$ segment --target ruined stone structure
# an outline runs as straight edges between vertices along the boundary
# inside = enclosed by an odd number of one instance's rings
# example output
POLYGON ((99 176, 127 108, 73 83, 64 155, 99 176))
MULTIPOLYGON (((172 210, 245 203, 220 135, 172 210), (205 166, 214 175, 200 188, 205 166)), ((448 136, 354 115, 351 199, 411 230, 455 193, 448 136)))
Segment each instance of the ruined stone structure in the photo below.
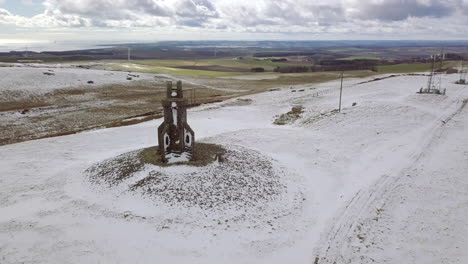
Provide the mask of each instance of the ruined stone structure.
POLYGON ((181 81, 177 81, 177 85, 174 89, 171 80, 167 84, 167 98, 161 101, 164 109, 164 122, 159 126, 158 131, 159 151, 163 161, 169 163, 189 161, 193 159, 193 151, 195 136, 193 131, 187 123, 187 115, 186 110, 187 100, 183 98, 182 83, 181 81))

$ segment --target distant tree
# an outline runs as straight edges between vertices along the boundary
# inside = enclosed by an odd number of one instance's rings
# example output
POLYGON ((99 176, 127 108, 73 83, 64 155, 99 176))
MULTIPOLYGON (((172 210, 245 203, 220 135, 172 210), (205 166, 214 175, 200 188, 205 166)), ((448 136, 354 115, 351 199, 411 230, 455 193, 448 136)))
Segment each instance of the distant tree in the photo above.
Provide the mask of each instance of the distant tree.
POLYGON ((286 66, 282 67, 277 67, 273 70, 276 72, 283 73, 295 73, 308 72, 310 71, 310 67, 304 66, 286 66))
POLYGON ((251 68, 251 72, 265 72, 265 69, 261 67, 257 67, 255 68, 251 68))
POLYGON ((285 58, 281 58, 279 59, 271 59, 272 62, 286 62, 289 60, 285 58))
POLYGON ((460 60, 464 60, 464 57, 462 55, 454 53, 449 53, 445 54, 445 60, 455 60, 459 61, 460 60))

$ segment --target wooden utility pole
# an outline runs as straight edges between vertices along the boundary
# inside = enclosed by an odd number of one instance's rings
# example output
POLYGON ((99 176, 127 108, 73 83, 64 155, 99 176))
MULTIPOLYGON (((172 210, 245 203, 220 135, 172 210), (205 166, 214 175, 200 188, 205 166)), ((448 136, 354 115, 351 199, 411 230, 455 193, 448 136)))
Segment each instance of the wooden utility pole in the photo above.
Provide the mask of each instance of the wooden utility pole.
POLYGON ((460 80, 464 79, 463 78, 463 72, 464 68, 463 65, 464 67, 463 63, 463 59, 461 60, 460 61, 460 68, 459 72, 460 74, 460 80))
POLYGON ((191 99, 192 103, 192 107, 194 105, 196 100, 195 97, 195 87, 192 88, 192 94, 191 92, 192 98, 191 99))
POLYGON ((343 83, 343 79, 344 71, 342 71, 341 76, 341 83, 340 90, 339 105, 339 112, 341 112, 342 97, 343 83))

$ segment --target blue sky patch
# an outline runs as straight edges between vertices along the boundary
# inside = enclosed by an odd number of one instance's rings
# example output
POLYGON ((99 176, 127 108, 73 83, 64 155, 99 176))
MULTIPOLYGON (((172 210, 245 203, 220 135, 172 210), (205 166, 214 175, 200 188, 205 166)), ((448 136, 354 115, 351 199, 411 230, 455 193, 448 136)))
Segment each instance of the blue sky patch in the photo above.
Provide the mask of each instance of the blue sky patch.
POLYGON ((0 7, 7 10, 13 14, 28 17, 32 17, 41 13, 45 10, 42 0, 5 0, 1 6, 0 4, 0 7))

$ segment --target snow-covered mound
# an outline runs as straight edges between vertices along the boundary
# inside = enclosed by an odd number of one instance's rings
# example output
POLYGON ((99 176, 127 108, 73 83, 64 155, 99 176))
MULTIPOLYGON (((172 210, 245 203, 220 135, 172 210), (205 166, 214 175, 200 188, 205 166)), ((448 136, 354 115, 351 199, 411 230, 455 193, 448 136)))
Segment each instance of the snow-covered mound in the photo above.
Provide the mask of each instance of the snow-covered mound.
POLYGON ((284 171, 271 159, 262 155, 258 152, 243 147, 230 145, 224 154, 222 162, 215 161, 205 166, 190 166, 186 165, 160 166, 148 163, 141 159, 143 150, 132 151, 96 164, 87 170, 87 175, 92 183, 109 188, 115 188, 122 192, 134 192, 153 199, 157 202, 170 206, 198 207, 211 210, 240 209, 251 208, 261 206, 270 201, 281 199, 281 195, 288 191, 283 181, 286 176, 284 171))

